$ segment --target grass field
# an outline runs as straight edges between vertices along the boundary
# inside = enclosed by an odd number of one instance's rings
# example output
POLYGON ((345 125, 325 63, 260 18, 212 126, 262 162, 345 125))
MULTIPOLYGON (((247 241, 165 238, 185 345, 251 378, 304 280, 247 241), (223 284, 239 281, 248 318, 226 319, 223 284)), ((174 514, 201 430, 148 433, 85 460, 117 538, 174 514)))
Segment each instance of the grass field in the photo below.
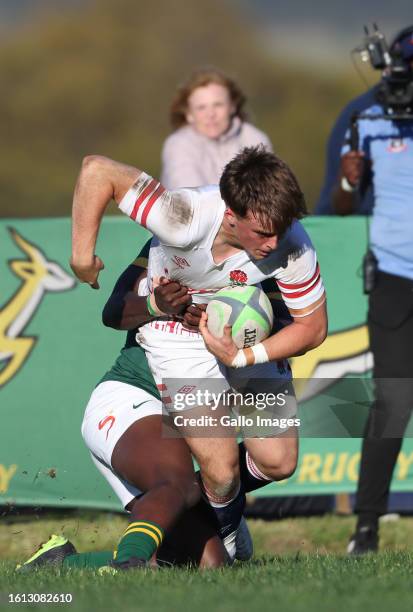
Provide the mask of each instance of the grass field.
POLYGON ((348 558, 343 552, 355 519, 330 516, 321 518, 283 520, 278 522, 251 521, 250 526, 256 546, 255 559, 250 563, 221 570, 202 572, 178 569, 140 572, 102 577, 91 571, 52 572, 43 570, 31 575, 17 575, 13 572, 14 562, 28 556, 50 533, 63 533, 72 540, 80 551, 106 549, 113 547, 125 522, 125 518, 116 514, 47 515, 36 518, 24 516, 3 519, 0 528, 0 610, 16 608, 17 604, 8 604, 8 593, 73 593, 72 604, 18 605, 18 610, 64 608, 72 610, 150 610, 154 612, 192 610, 196 612, 260 610, 276 610, 283 612, 348 611, 352 610, 395 612, 413 610, 413 519, 404 519, 382 525, 381 532, 382 553, 359 559, 348 558))

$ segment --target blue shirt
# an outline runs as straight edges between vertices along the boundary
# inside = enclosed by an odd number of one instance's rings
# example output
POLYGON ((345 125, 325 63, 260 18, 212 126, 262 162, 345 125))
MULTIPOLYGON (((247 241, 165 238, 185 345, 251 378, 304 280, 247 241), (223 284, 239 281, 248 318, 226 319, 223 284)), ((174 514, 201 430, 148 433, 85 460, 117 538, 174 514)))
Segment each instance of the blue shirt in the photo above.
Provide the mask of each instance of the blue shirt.
MULTIPOLYGON (((378 261, 379 270, 395 275, 413 279, 413 121, 392 121, 384 119, 359 119, 360 149, 364 151, 366 160, 371 160, 372 182, 374 197, 374 205, 370 227, 370 239, 371 247, 378 261)), ((375 103, 364 113, 374 115, 383 113, 383 108, 375 103)), ((345 144, 342 151, 344 155, 349 149, 349 145, 345 144)))
MULTIPOLYGON (((331 131, 327 145, 326 156, 326 166, 324 183, 317 203, 315 209, 315 214, 324 215, 335 214, 332 204, 332 193, 337 183, 338 175, 339 177, 341 152, 346 133, 350 126, 351 119, 354 113, 363 112, 375 102, 375 97, 376 87, 373 87, 365 93, 350 101, 340 114, 331 131)), ((367 183, 356 196, 357 200, 354 212, 356 214, 370 214, 373 207, 373 195, 371 185, 367 183)))

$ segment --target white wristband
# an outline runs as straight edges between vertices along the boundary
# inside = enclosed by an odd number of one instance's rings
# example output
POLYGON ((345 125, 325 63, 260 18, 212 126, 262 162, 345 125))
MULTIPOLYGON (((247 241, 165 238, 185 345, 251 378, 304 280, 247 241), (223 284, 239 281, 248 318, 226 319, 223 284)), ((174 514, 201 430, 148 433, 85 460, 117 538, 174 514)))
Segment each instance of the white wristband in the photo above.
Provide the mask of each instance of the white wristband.
POLYGON ((255 364, 265 363, 269 361, 268 355, 264 346, 261 342, 251 348, 255 358, 254 363, 255 364))
POLYGON ((236 355, 230 367, 236 368, 240 368, 245 367, 248 365, 253 365, 263 363, 265 363, 269 361, 268 355, 264 346, 262 343, 256 345, 247 349, 240 349, 236 355))
POLYGON ((346 177, 342 177, 340 185, 342 190, 349 193, 352 193, 356 191, 358 186, 350 184, 346 177))
POLYGON ((241 368, 246 366, 247 364, 247 359, 245 353, 243 349, 240 349, 236 355, 231 365, 231 367, 236 368, 241 368))

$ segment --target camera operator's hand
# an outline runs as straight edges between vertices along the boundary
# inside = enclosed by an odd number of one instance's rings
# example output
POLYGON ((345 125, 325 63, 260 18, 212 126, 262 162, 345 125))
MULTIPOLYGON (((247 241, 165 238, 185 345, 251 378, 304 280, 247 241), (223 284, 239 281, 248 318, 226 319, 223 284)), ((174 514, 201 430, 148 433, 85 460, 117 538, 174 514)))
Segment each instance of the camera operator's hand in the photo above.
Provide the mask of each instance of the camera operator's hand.
POLYGON ((359 183, 363 174, 365 162, 364 155, 363 151, 351 151, 342 156, 341 161, 341 174, 348 182, 352 187, 356 187, 359 183))
POLYGON ((155 287, 154 292, 155 304, 160 311, 166 314, 178 314, 183 312, 192 301, 192 299, 188 292, 188 289, 176 281, 172 281, 164 277, 160 277, 158 286, 155 287))

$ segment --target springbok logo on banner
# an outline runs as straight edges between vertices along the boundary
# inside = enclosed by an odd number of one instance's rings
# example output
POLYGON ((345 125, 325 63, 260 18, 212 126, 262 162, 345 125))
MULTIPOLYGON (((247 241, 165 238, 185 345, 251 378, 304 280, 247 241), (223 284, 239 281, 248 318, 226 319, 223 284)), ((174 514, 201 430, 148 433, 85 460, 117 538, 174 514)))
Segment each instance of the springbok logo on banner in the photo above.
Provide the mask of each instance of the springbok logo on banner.
POLYGON ((321 392, 336 380, 349 375, 358 376, 367 372, 372 369, 373 365, 372 355, 369 351, 369 342, 367 325, 364 324, 351 328, 331 333, 321 345, 304 356, 292 358, 291 363, 294 377, 297 383, 296 390, 300 400, 307 400, 321 392))
POLYGON ((13 228, 8 229, 14 241, 25 255, 27 259, 13 259, 8 261, 9 266, 13 273, 22 280, 21 284, 7 302, 0 309, 0 388, 12 379, 24 364, 37 341, 37 336, 22 336, 24 331, 40 305, 45 293, 66 291, 74 287, 76 283, 75 279, 66 272, 55 262, 49 261, 39 248, 24 238, 13 228))

